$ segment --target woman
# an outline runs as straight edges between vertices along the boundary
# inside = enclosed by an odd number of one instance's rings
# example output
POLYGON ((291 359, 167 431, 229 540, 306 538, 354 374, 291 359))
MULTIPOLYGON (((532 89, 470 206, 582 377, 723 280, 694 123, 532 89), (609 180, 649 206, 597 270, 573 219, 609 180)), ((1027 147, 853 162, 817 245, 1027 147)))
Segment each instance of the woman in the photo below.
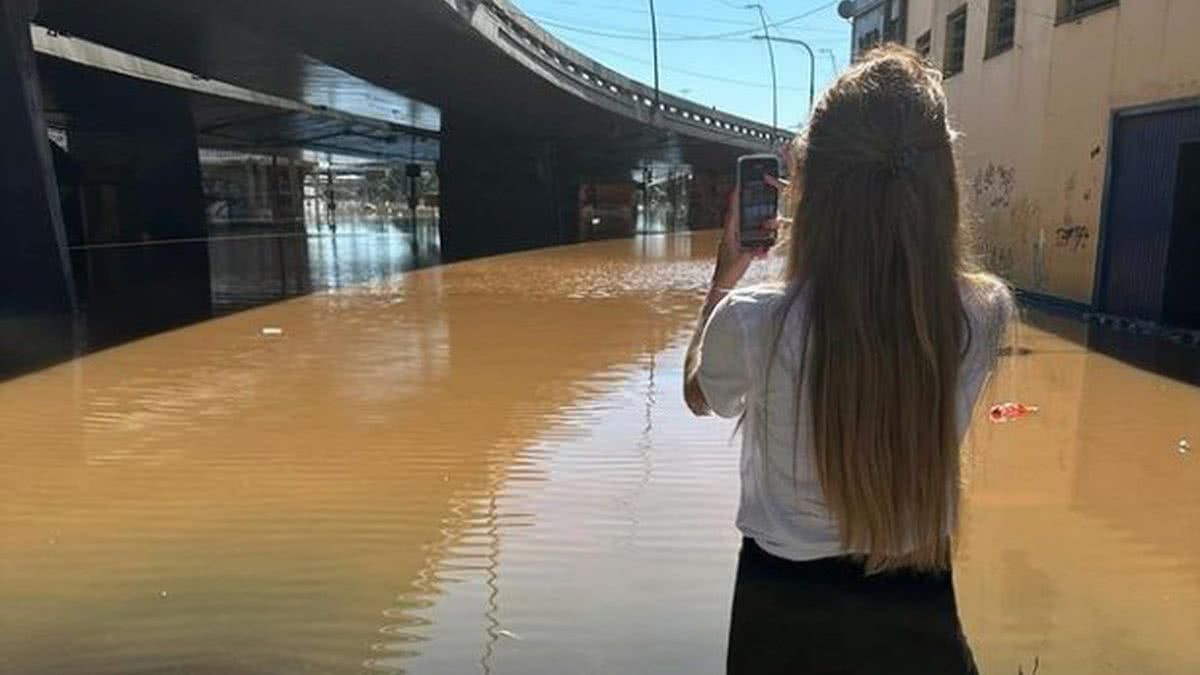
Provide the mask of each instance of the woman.
POLYGON ((785 279, 779 284, 732 291, 759 252, 742 252, 737 241, 736 203, 730 208, 713 280, 686 363, 685 398, 693 413, 740 417, 743 439, 738 527, 744 535, 732 613, 728 665, 730 673, 919 673, 923 675, 977 672, 959 625, 950 572, 951 548, 959 499, 959 449, 977 396, 993 364, 1012 305, 1008 290, 996 279, 969 271, 963 250, 956 169, 940 76, 908 49, 892 46, 869 52, 823 95, 798 146, 798 194, 788 238, 785 279))

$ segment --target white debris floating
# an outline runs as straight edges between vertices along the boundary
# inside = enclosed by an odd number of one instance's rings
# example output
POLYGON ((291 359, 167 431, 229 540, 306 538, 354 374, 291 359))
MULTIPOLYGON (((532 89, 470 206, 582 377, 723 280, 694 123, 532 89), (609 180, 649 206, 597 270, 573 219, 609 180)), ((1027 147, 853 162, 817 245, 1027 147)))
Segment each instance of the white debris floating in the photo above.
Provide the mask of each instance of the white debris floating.
POLYGON ((283 335, 284 332, 282 328, 273 326, 269 326, 261 328, 261 334, 265 336, 278 336, 283 335))

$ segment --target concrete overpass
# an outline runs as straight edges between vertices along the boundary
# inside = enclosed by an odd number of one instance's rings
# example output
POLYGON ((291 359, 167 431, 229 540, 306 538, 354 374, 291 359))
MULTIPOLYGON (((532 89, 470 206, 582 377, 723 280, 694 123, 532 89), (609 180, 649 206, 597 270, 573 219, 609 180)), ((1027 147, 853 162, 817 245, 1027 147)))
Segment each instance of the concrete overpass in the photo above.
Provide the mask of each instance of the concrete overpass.
MULTIPOLYGON (((29 325, 28 316, 48 318, 47 338, 62 334, 61 321, 76 305, 69 248, 72 213, 89 207, 64 201, 72 180, 105 181, 111 188, 111 235, 121 242, 205 236, 197 147, 286 152, 301 148, 394 159, 438 162, 443 253, 450 259, 575 240, 580 182, 599 177, 628 178, 630 170, 649 161, 691 165, 709 200, 739 154, 762 150, 782 140, 770 127, 663 93, 607 68, 557 40, 505 0, 208 0, 198 3, 116 0, 87 4, 72 0, 0 0, 0 137, 6 150, 0 162, 4 247, 0 247, 1 325, 29 325), (47 141, 47 122, 66 130, 65 149, 47 141)), ((13 332, 0 329, 2 347, 13 332)))

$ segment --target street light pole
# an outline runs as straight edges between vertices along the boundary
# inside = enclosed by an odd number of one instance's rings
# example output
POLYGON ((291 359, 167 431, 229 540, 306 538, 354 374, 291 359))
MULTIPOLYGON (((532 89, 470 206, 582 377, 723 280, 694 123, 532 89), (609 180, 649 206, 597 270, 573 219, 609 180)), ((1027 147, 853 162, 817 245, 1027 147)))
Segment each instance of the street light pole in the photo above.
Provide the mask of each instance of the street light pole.
POLYGON ((773 130, 778 131, 778 93, 775 58, 773 48, 772 39, 770 35, 764 8, 761 4, 751 4, 745 5, 744 9, 756 9, 759 14, 764 33, 762 37, 767 43, 770 60, 772 83, 772 90, 773 130))
POLYGON ((657 25, 655 6, 654 0, 649 0, 649 8, 651 21, 653 54, 654 82, 655 104, 655 114, 657 115, 660 104, 660 90, 659 57, 657 25))
POLYGON ((819 51, 825 54, 829 57, 831 63, 832 71, 831 71, 835 77, 838 71, 838 66, 836 56, 832 49, 825 48, 821 48, 819 51))
POLYGON ((777 36, 771 37, 764 35, 754 35, 752 39, 767 40, 768 44, 773 40, 802 46, 807 52, 810 58, 809 99, 809 111, 811 112, 814 103, 815 93, 815 56, 813 51, 809 45, 802 40, 777 36))

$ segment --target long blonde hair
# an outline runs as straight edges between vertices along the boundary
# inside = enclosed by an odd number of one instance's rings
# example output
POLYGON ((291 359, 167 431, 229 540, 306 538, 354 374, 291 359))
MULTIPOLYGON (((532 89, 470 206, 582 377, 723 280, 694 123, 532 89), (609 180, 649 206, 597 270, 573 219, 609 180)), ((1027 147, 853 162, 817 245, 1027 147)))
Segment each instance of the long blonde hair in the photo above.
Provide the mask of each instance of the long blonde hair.
POLYGON ((798 146, 800 175, 786 273, 808 296, 808 321, 798 387, 808 385, 815 466, 828 508, 837 521, 844 548, 864 555, 869 572, 904 567, 931 570, 948 569, 950 556, 949 526, 954 522, 959 490, 959 440, 956 428, 956 394, 960 365, 970 336, 958 283, 967 272, 961 230, 957 173, 941 77, 908 48, 887 46, 869 52, 825 91, 798 146))

